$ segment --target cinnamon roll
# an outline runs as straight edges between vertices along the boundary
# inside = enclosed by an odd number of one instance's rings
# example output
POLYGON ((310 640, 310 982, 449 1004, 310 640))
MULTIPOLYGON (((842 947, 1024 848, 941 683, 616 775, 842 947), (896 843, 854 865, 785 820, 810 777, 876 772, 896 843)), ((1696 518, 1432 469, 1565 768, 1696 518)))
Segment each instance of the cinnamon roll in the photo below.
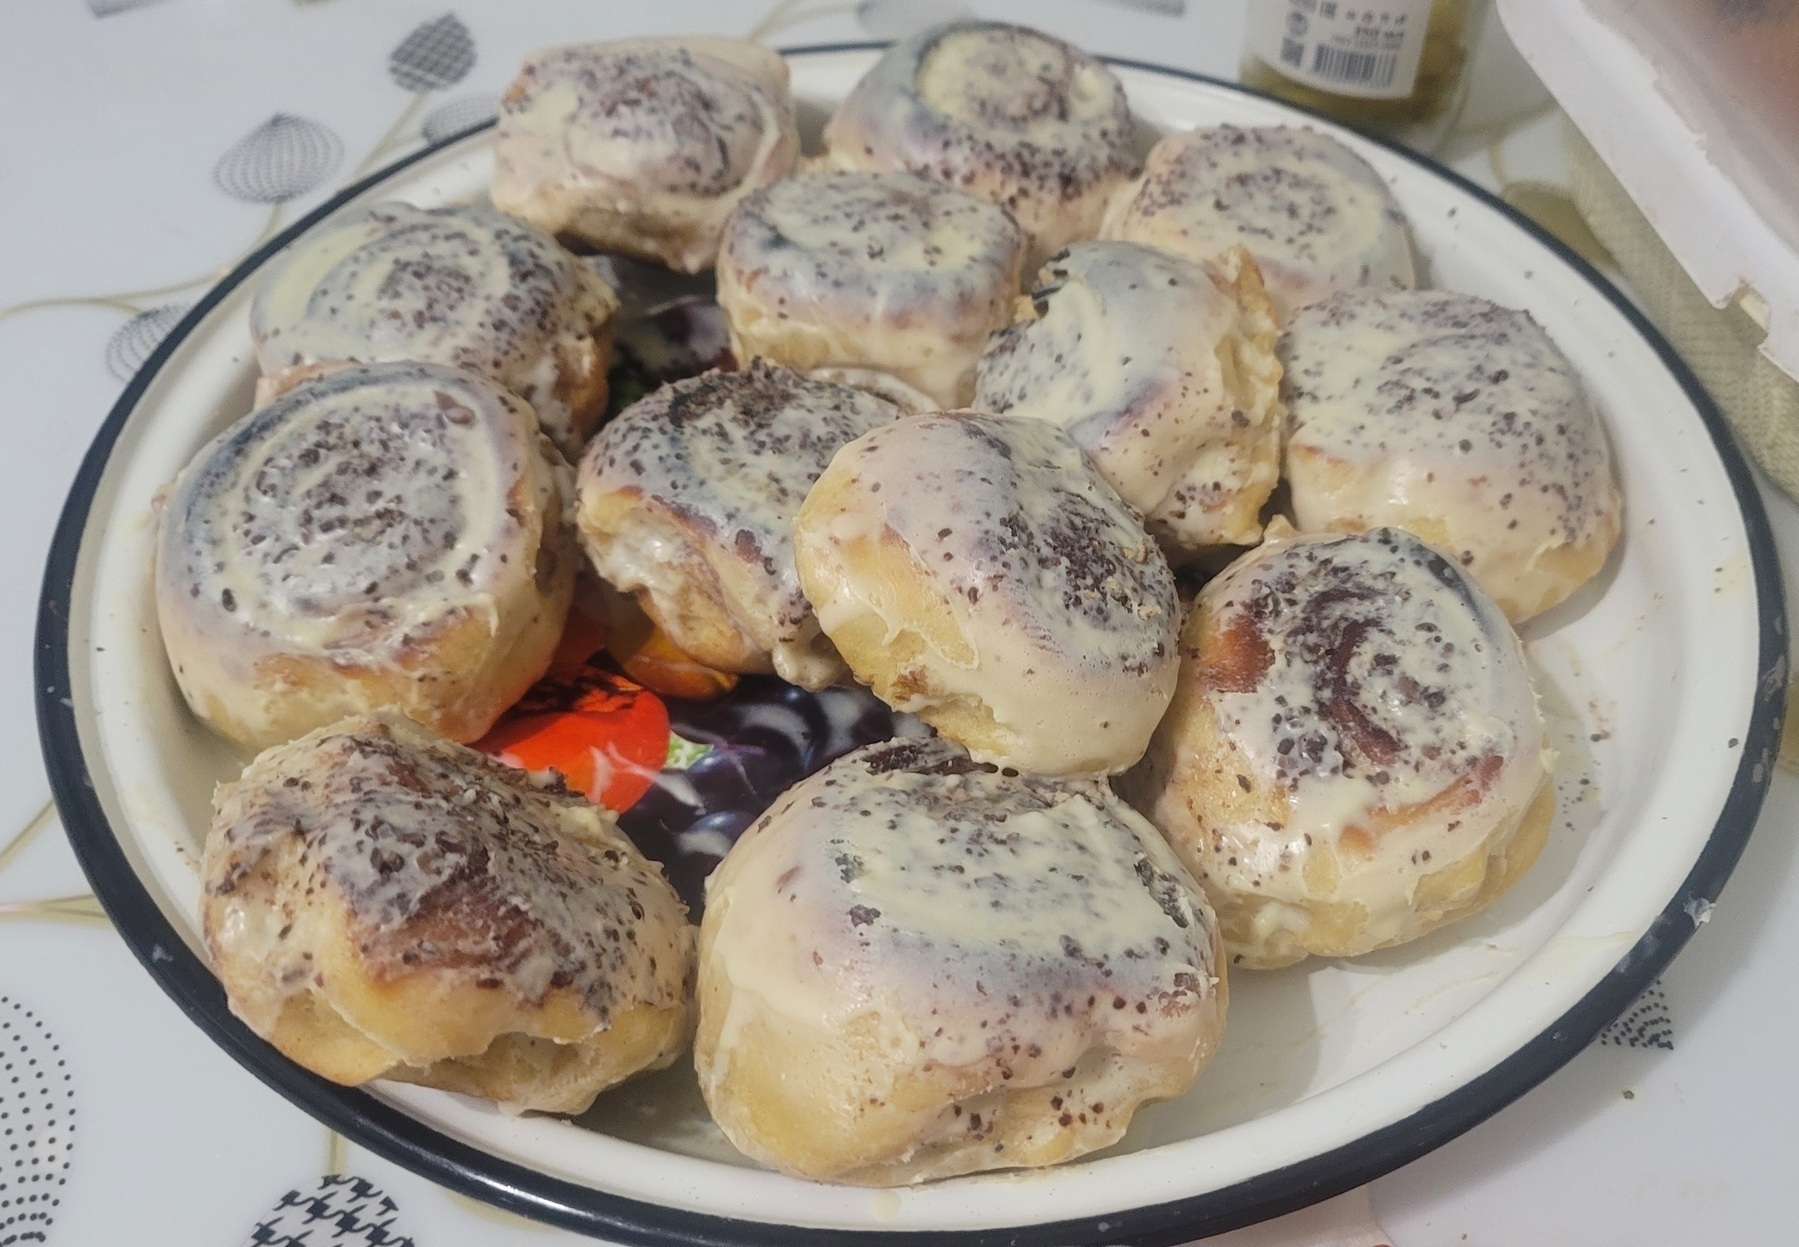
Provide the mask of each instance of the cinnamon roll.
POLYGON ((419 360, 457 366, 487 376, 531 404, 544 431, 573 459, 605 410, 617 296, 598 274, 542 232, 491 209, 467 205, 422 210, 402 203, 382 203, 335 218, 326 227, 310 232, 257 291, 251 307, 251 329, 264 379, 257 392, 261 402, 341 363, 419 360))
POLYGON ((1283 323, 1298 309, 1341 289, 1360 287, 1411 288, 1416 279, 1408 227, 1401 208, 1378 173, 1344 144, 1310 128, 1280 127, 1243 128, 1227 125, 1169 134, 1150 151, 1142 178, 1120 192, 1107 208, 1099 236, 1162 247, 1197 260, 1213 260, 1234 246, 1246 247, 1256 259, 1274 305, 1283 323))
POLYGON ((577 522, 590 559, 603 578, 636 599, 679 649, 710 668, 743 673, 773 670, 788 681, 816 690, 838 679, 845 671, 801 591, 792 553, 793 519, 812 484, 842 445, 900 416, 900 408, 872 394, 803 377, 782 367, 755 360, 745 372, 714 371, 660 388, 619 415, 592 443, 579 471, 577 522))
POLYGON ((1179 612, 1172 572, 1138 519, 1091 467, 1068 434, 1045 421, 962 412, 906 417, 845 445, 814 485, 795 521, 794 546, 800 581, 826 633, 855 674, 890 706, 917 715, 979 759, 1039 775, 1089 775, 1119 771, 1137 761, 1173 692, 1179 612))
POLYGON ((948 408, 968 400, 974 368, 989 333, 1007 324, 1024 255, 1024 238, 1007 211, 948 186, 909 174, 820 171, 796 174, 745 198, 727 225, 717 264, 718 300, 729 318, 733 354, 741 361, 762 355, 800 371, 835 365, 884 372, 948 408))
POLYGON ((1227 992, 1213 918, 1196 886, 1157 833, 1098 781, 1047 781, 998 773, 943 740, 895 740, 862 748, 799 784, 740 839, 710 880, 701 936, 696 1064, 705 1101, 728 1138, 754 1159, 799 1176, 855 1184, 896 1185, 998 1168, 1055 1164, 1117 1141, 1143 1101, 1179 1095, 1193 1082, 1220 1042, 1227 992))
POLYGON ((548 782, 436 737, 395 712, 353 717, 262 753, 235 782, 219 786, 202 866, 201 929, 233 1012, 289 1058, 325 1077, 349 1086, 384 1077, 492 1099, 510 1111, 582 1112, 600 1091, 642 1070, 668 1066, 685 1047, 690 1026, 694 942, 684 907, 660 871, 618 830, 612 814, 548 782))
POLYGON ((1119 241, 1075 244, 1046 263, 1030 296, 1019 299, 1018 323, 992 337, 976 371, 975 409, 1043 419, 1064 428, 1173 557, 1224 544, 1254 544, 1261 534, 1260 512, 1279 477, 1279 367, 1274 351, 1276 324, 1253 259, 1237 247, 1213 270, 1156 249, 1119 241))
POLYGON ((201 450, 170 486, 161 512, 154 575, 160 629, 179 686, 193 712, 222 735, 255 749, 291 739, 352 713, 390 705, 452 740, 473 741, 545 671, 569 608, 579 554, 563 512, 574 494, 569 470, 523 401, 477 375, 433 363, 354 365, 298 387, 231 426, 201 450))
POLYGON ((1310 955, 1349 956, 1402 943, 1480 909, 1511 885, 1539 855, 1555 808, 1543 730, 1520 642, 1495 603, 1449 560, 1401 529, 1382 528, 1354 536, 1299 536, 1270 542, 1244 556, 1203 589, 1183 630, 1178 692, 1143 761, 1120 785, 1126 797, 1164 832, 1216 907, 1232 966, 1277 967, 1310 955))
POLYGON ((1564 600, 1602 568, 1622 529, 1622 502, 1603 425, 1575 370, 1527 312, 1505 308, 1474 296, 1440 291, 1343 293, 1300 313, 1281 340, 1288 418, 1286 464, 1296 522, 1303 531, 1352 532, 1383 524, 1404 527, 1448 554, 1496 598, 1512 621, 1523 621, 1564 600))
POLYGON ((743 196, 792 172, 800 152, 787 64, 776 53, 748 41, 714 36, 677 36, 550 47, 530 55, 502 99, 496 138, 492 197, 497 206, 550 232, 692 273, 712 267, 725 217, 743 196))
POLYGON ((843 100, 825 129, 826 162, 835 168, 909 171, 938 179, 1007 208, 1030 237, 1038 260, 1073 241, 1095 237, 1107 199, 1142 168, 1135 146, 1135 127, 1121 83, 1104 64, 1085 52, 1039 31, 1001 22, 962 20, 933 27, 894 44, 843 100))

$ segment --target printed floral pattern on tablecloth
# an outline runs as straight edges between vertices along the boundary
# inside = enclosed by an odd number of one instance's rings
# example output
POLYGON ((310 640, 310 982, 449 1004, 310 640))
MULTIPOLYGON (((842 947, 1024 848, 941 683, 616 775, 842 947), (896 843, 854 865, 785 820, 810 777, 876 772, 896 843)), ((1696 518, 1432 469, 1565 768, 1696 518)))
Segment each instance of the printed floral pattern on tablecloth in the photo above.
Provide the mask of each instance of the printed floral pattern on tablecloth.
POLYGON ((47 1242, 71 1165, 76 1111, 73 1078, 55 1038, 38 1014, 10 996, 0 993, 0 1244, 47 1242))
MULTIPOLYGON (((230 259, 191 279, 142 290, 47 298, 0 308, 0 320, 23 313, 57 307, 88 306, 117 310, 129 317, 107 341, 102 361, 110 374, 122 383, 130 380, 192 306, 192 299, 158 302, 163 297, 201 290, 277 233, 289 204, 320 189, 342 168, 344 154, 343 140, 327 125, 302 115, 278 111, 245 133, 214 164, 212 179, 218 191, 242 202, 269 207, 269 214, 257 236, 230 259)), ((497 114, 498 100, 491 97, 468 97, 443 103, 417 122, 418 115, 433 96, 462 82, 475 64, 478 50, 470 30, 453 12, 415 25, 386 55, 385 75, 409 97, 399 116, 342 181, 353 182, 418 141, 434 142, 482 123, 497 114)), ((160 0, 87 0, 94 16, 105 17, 160 0)))
POLYGON ((1595 1042, 1602 1046, 1672 1050, 1674 1046, 1674 1025, 1667 996, 1661 982, 1657 978, 1617 1020, 1601 1031, 1595 1042))
POLYGON ((415 1247, 414 1240, 401 1232, 399 1210, 394 1200, 368 1180, 350 1174, 327 1174, 309 1192, 293 1188, 277 1200, 268 1218, 258 1222, 243 1242, 243 1247, 398 1247, 415 1247))

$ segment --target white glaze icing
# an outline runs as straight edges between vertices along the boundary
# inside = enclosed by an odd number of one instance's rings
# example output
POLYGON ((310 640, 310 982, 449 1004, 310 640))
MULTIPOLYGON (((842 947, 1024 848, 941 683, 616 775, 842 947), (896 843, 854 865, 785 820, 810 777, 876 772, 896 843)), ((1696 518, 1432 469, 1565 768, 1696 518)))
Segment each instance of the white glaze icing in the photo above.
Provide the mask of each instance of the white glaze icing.
MULTIPOLYGON (((292 710, 286 660, 302 659, 339 670, 379 672, 420 686, 428 700, 453 707, 490 691, 461 685, 482 672, 419 670, 418 661, 441 631, 473 619, 484 636, 506 639, 567 600, 573 565, 564 509, 573 495, 571 474, 522 401, 473 373, 430 363, 354 365, 296 388, 228 428, 201 450, 173 483, 160 516, 155 575, 159 619, 181 689, 198 714, 214 724, 221 713, 248 731, 250 743, 267 744, 292 710)), ((321 707, 319 724, 364 707, 347 687, 341 704, 321 707)))
POLYGON ((933 27, 894 44, 839 105, 825 132, 828 162, 838 168, 911 171, 955 185, 1006 207, 1031 236, 1039 257, 1096 232, 1107 197, 1142 167, 1134 148, 1135 130, 1122 84, 1103 63, 1077 48, 1038 31, 1006 23, 966 20, 933 27))
POLYGON ((842 445, 902 414, 896 406, 868 392, 806 379, 786 369, 756 361, 744 372, 712 372, 660 388, 619 415, 596 436, 582 463, 578 483, 582 536, 591 561, 602 577, 623 591, 645 590, 676 646, 694 652, 676 626, 674 597, 685 586, 694 587, 695 561, 709 569, 714 583, 705 589, 740 632, 744 646, 785 679, 809 688, 820 688, 844 674, 843 663, 818 635, 818 624, 801 589, 792 554, 792 522, 808 490, 842 445), (596 498, 629 497, 659 522, 608 521, 603 530, 592 520, 596 498), (670 528, 680 534, 679 544, 669 539, 670 528))
POLYGON ((1285 821, 1230 818, 1217 809, 1190 811, 1200 820, 1192 827, 1165 825, 1212 896, 1254 897, 1262 924, 1295 923, 1304 905, 1348 903, 1362 907, 1364 947, 1382 947, 1407 933, 1415 888, 1433 870, 1482 852, 1497 830, 1515 824, 1547 778, 1550 759, 1521 644, 1496 604, 1440 554, 1399 529, 1378 529, 1356 536, 1305 536, 1268 543, 1242 558, 1202 590, 1184 642, 1183 686, 1191 683, 1250 773, 1244 787, 1271 787, 1285 796, 1285 821), (1337 866, 1326 885, 1306 867, 1314 853, 1329 849, 1337 866), (1207 650, 1211 636, 1230 647, 1207 650))
MULTIPOLYGON (((659 870, 619 830, 611 814, 553 785, 432 735, 395 712, 346 720, 261 754, 240 779, 219 787, 203 865, 202 924, 209 952, 229 985, 232 1010, 261 1034, 269 1035, 286 1004, 299 993, 315 993, 359 1022, 356 993, 318 972, 337 946, 354 946, 362 973, 374 984, 406 976, 436 976, 503 996, 525 1031, 552 992, 576 997, 588 1030, 603 1031, 620 1011, 636 1006, 675 1007, 683 1003, 691 972, 694 936, 682 904, 659 870)), ((394 1060, 415 1065, 472 1052, 394 1050, 394 1060)), ((364 1037, 386 1048, 395 1042, 375 1025, 364 1037)))
POLYGON ((374 205, 340 216, 305 238, 258 289, 251 308, 251 329, 265 374, 336 361, 365 362, 416 360, 453 365, 486 375, 531 403, 545 431, 570 455, 576 454, 598 410, 571 412, 567 393, 576 376, 596 371, 603 382, 617 297, 592 267, 581 263, 547 234, 492 209, 466 205, 426 210, 395 202, 374 205))
POLYGON ((1126 242, 1076 243, 1047 262, 1030 297, 1026 318, 990 339, 976 375, 974 409, 1047 420, 1066 429, 1103 477, 1144 517, 1151 532, 1176 551, 1227 543, 1252 544, 1260 538, 1260 509, 1279 478, 1278 364, 1273 354, 1274 320, 1265 299, 1245 297, 1221 275, 1169 252, 1126 242))
POLYGON ((911 614, 947 613, 959 637, 945 649, 926 638, 922 670, 895 672, 891 686, 874 689, 892 706, 932 721, 934 707, 954 698, 975 698, 989 709, 1005 743, 997 750, 979 749, 981 759, 1044 775, 1119 770, 1137 760, 1172 693, 1180 616, 1171 571, 1138 520, 1088 464, 1067 433, 1042 420, 947 412, 906 418, 861 437, 840 450, 826 475, 849 480, 841 505, 802 508, 795 536, 802 581, 827 636, 855 618, 872 614, 884 622, 890 638, 917 625, 911 614), (916 584, 896 586, 857 558, 858 550, 896 541, 916 569, 916 584))
POLYGON ((717 36, 632 39, 546 48, 529 56, 503 99, 496 137, 493 194, 496 205, 555 233, 572 233, 594 243, 696 273, 712 264, 724 220, 742 196, 792 172, 800 150, 786 64, 778 55, 754 43, 717 36))
POLYGON ((1342 293, 1299 314, 1281 341, 1288 420, 1288 469, 1296 521, 1303 531, 1351 531, 1387 523, 1411 529, 1455 558, 1519 620, 1565 597, 1578 583, 1557 557, 1574 547, 1590 550, 1588 571, 1596 570, 1619 530, 1622 505, 1604 429, 1576 371, 1529 315, 1470 295, 1438 291, 1342 293))
POLYGON ((951 187, 909 174, 817 171, 795 174, 745 199, 727 226, 718 265, 718 298, 730 318, 733 350, 740 360, 762 354, 801 371, 822 366, 865 368, 891 374, 947 408, 964 400, 972 385, 973 368, 989 333, 1007 324, 1023 258, 1023 235, 1006 211, 951 187))
POLYGON ((828 366, 809 369, 805 375, 815 380, 867 391, 895 404, 906 414, 919 414, 939 410, 938 405, 927 395, 890 374, 867 368, 828 366))
MULTIPOLYGON (((1096 1053, 1117 1054, 1124 1075, 1101 1089, 1069 1090, 1084 1129, 1096 1100, 1095 1147, 1121 1134, 1148 1081, 1174 1076, 1176 1092, 1196 1073, 1217 1041, 1224 1005, 1215 923, 1204 897, 1161 837, 1099 781, 1048 781, 999 773, 941 739, 886 742, 862 748, 799 784, 745 833, 708 884, 702 977, 727 984, 725 1016, 701 1020, 713 1037, 700 1063, 701 1086, 716 1098, 751 1020, 831 1036, 871 1022, 880 1038, 866 1081, 877 1097, 906 1069, 956 1069, 961 1093, 926 1105, 845 1106, 850 1112, 909 1113, 915 1120, 914 1146, 980 1142, 984 1096, 1070 1082, 1096 1053)), ((1009 1163, 984 1148, 962 1171, 1009 1163)))
POLYGON ((1367 163, 1337 140, 1306 127, 1241 128, 1229 125, 1169 134, 1151 149, 1142 178, 1117 196, 1108 207, 1099 236, 1159 246, 1206 261, 1239 244, 1254 254, 1281 319, 1336 290, 1361 286, 1412 287, 1416 279, 1406 220, 1387 185, 1367 163))

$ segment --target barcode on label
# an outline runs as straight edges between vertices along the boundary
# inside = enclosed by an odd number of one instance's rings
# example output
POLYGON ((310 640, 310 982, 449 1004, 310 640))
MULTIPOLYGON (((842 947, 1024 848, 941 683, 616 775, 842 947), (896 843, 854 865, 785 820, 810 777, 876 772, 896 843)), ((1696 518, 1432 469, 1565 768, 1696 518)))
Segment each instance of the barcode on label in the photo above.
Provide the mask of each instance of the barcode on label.
POLYGON ((1390 85, 1394 77, 1397 65, 1397 55, 1393 53, 1373 53, 1349 51, 1318 44, 1314 48, 1312 72, 1321 78, 1334 82, 1378 88, 1390 85))
POLYGON ((1280 59, 1284 62, 1293 66, 1298 67, 1302 65, 1305 47, 1303 42, 1289 38, 1282 37, 1280 44, 1280 59))

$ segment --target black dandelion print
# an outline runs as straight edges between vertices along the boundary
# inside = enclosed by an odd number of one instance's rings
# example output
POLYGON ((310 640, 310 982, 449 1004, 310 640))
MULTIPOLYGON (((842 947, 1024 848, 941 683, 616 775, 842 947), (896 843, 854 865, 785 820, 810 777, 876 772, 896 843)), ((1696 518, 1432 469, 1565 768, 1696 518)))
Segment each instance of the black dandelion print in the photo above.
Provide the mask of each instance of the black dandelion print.
POLYGON ((184 303, 158 306, 136 314, 117 329, 105 345, 105 363, 110 373, 121 382, 129 381, 187 312, 190 305, 184 303))
POLYGON ((1650 984, 1624 1014, 1601 1032, 1598 1038, 1599 1045, 1638 1048, 1674 1049, 1674 1027, 1666 994, 1659 981, 1650 984))
POLYGON ((18 1002, 0 994, 0 1247, 46 1241, 70 1167, 75 1111, 72 1078, 56 1042, 41 1020, 18 1002))
POLYGON ((414 1247, 413 1239, 397 1232, 398 1210, 393 1200, 366 1179, 350 1175, 326 1175, 310 1193, 292 1189, 278 1200, 267 1219, 257 1223, 243 1243, 246 1247, 414 1247))
POLYGON ((416 26, 390 54, 388 65, 390 77, 404 90, 419 92, 443 90, 460 82, 473 66, 475 59, 475 43, 466 26, 452 13, 416 26))
POLYGON ((250 203, 275 204, 298 198, 319 186, 335 171, 342 158, 342 143, 330 129, 310 119, 277 113, 230 148, 214 166, 213 176, 216 186, 230 196, 250 203))
POLYGON ((424 119, 421 126, 423 136, 428 142, 435 143, 490 121, 498 115, 500 101, 490 96, 469 96, 450 101, 431 111, 424 119))

